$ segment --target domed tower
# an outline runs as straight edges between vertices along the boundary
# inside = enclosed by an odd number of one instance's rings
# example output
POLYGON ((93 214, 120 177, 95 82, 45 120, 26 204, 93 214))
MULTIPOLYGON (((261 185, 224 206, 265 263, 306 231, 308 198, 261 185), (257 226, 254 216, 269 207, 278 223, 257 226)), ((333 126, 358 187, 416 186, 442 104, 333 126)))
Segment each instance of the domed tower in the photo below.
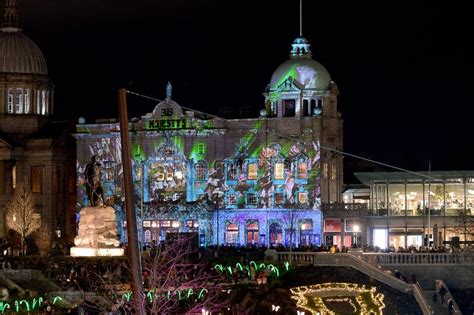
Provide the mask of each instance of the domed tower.
POLYGON ((343 122, 340 114, 337 109, 337 99, 339 92, 328 71, 324 66, 312 58, 309 41, 301 35, 294 40, 290 54, 290 58, 284 62, 275 70, 265 93, 265 113, 268 118, 281 120, 285 126, 285 130, 297 138, 301 138, 306 142, 319 142, 321 149, 321 202, 326 203, 340 202, 342 198, 343 169, 342 156, 333 150, 342 150, 343 142, 343 122))
POLYGON ((53 113, 53 86, 48 76, 47 65, 43 54, 36 44, 22 33, 19 23, 16 0, 6 0, 3 11, 3 20, 1 26, 0 39, 0 116, 3 123, 0 130, 7 133, 12 132, 30 133, 38 130, 47 117, 53 113), (18 121, 18 117, 23 122, 21 131, 16 130, 19 126, 11 121, 18 121))

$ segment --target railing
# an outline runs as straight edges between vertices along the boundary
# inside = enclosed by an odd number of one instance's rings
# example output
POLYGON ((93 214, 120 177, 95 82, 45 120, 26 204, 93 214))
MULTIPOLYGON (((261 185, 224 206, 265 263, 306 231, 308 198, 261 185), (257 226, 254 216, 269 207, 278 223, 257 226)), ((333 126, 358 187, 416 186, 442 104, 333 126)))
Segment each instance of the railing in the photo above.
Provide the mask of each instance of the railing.
POLYGON ((424 264, 434 265, 455 264, 464 264, 473 262, 473 255, 469 253, 458 252, 456 253, 363 253, 362 256, 365 260, 372 264, 383 265, 424 264))
POLYGON ((348 253, 339 253, 335 254, 312 252, 295 252, 290 255, 289 252, 277 252, 274 250, 268 250, 266 253, 266 257, 282 263, 285 261, 290 261, 294 264, 309 264, 323 266, 349 266, 383 283, 384 283, 401 292, 407 293, 412 292, 421 310, 424 315, 432 315, 432 310, 425 298, 422 290, 418 285, 412 284, 408 284, 396 278, 392 275, 385 272, 381 269, 363 259, 360 254, 356 255, 348 253))
POLYGON ((447 305, 449 308, 449 302, 450 300, 453 306, 452 309, 452 314, 462 315, 462 313, 460 309, 455 300, 451 294, 448 288, 443 280, 436 280, 436 291, 439 292, 439 291, 442 287, 446 290, 446 294, 442 297, 445 301, 442 301, 443 305, 447 305))

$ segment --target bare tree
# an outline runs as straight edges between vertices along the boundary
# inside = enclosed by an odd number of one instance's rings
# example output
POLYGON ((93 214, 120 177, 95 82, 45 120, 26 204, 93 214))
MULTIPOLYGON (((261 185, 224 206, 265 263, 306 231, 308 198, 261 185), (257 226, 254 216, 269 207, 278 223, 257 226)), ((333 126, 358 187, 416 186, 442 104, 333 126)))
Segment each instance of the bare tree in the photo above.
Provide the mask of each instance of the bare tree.
POLYGON ((6 222, 8 228, 20 234, 21 246, 21 253, 25 255, 25 250, 24 245, 26 237, 27 237, 38 229, 39 229, 41 225, 40 220, 34 209, 33 199, 29 184, 26 178, 24 178, 23 182, 19 183, 16 188, 13 196, 7 205, 6 222))
MULTIPOLYGON (((471 213, 471 209, 461 209, 457 211, 457 216, 456 220, 459 222, 459 225, 451 228, 449 230, 453 233, 457 235, 463 235, 464 241, 468 241, 468 238, 470 238, 474 237, 474 217, 471 213)), ((466 244, 465 242, 463 247, 467 247, 467 242, 466 244)))
MULTIPOLYGON (((174 238, 167 241, 152 249, 150 257, 142 257, 142 268, 144 284, 144 290, 143 301, 147 314, 179 314, 200 312, 204 309, 211 312, 222 310, 226 305, 226 297, 221 284, 219 275, 213 270, 204 257, 200 257, 196 247, 192 245, 193 241, 191 236, 181 234, 174 238)), ((120 265, 114 263, 89 270, 88 274, 79 277, 89 279, 88 284, 80 289, 86 291, 93 291, 98 294, 92 299, 85 301, 86 306, 97 311, 107 310, 119 314, 119 310, 132 310, 132 299, 129 283, 131 279, 123 276, 130 274, 129 266, 125 262, 120 265)))

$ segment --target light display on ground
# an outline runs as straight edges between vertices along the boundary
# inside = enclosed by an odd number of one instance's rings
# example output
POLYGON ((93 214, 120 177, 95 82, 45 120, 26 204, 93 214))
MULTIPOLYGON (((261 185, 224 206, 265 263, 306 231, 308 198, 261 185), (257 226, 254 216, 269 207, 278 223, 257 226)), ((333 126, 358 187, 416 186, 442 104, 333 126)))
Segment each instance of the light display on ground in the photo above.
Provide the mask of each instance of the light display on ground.
POLYGON ((309 312, 314 315, 334 315, 339 313, 350 314, 377 315, 383 314, 382 310, 385 306, 383 301, 384 295, 380 293, 376 293, 376 288, 358 284, 350 283, 325 283, 312 285, 297 287, 291 289, 292 296, 297 302, 297 307, 309 312))
MULTIPOLYGON (((144 292, 144 298, 148 303, 152 303, 156 299, 165 299, 169 300, 175 298, 179 300, 186 299, 193 301, 198 301, 203 299, 207 293, 207 289, 203 288, 187 288, 187 289, 163 291, 159 293, 152 290, 144 292)), ((38 311, 44 304, 48 298, 44 297, 36 297, 30 300, 25 299, 8 302, 4 301, 0 301, 0 313, 11 312, 20 313, 38 311)), ((51 305, 58 306, 64 308, 70 308, 71 306, 60 296, 51 296, 51 305)), ((129 302, 132 300, 132 292, 129 291, 122 294, 121 297, 124 301, 129 302)))
MULTIPOLYGON (((3 313, 8 312, 25 313, 23 312, 37 311, 41 307, 42 307, 46 299, 42 297, 36 297, 31 300, 21 299, 23 300, 15 300, 10 302, 0 301, 0 312, 3 313)), ((64 308, 68 308, 67 304, 62 297, 58 296, 51 297, 52 305, 59 306, 64 308)))
MULTIPOLYGON (((240 263, 236 263, 235 266, 238 272, 246 272, 248 276, 251 276, 252 267, 255 273, 269 270, 270 274, 276 277, 280 277, 280 269, 276 266, 272 264, 258 263, 254 261, 250 261, 248 265, 243 265, 240 263)), ((232 276, 234 267, 231 265, 215 264, 214 269, 220 273, 227 273, 232 276)), ((285 261, 284 266, 284 271, 289 271, 289 263, 285 261)))

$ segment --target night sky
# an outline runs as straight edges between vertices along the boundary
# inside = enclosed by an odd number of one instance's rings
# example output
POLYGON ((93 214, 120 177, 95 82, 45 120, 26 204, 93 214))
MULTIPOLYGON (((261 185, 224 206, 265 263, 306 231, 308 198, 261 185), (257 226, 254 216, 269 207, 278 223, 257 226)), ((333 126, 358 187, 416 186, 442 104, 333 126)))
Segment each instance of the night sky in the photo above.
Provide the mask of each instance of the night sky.
MULTIPOLYGON (((18 0, 24 32, 37 43, 47 58, 50 75, 56 86, 56 114, 59 119, 76 119, 83 115, 89 123, 96 118, 117 117, 117 89, 122 87, 158 98, 165 97, 165 86, 168 79, 173 85, 173 98, 184 106, 215 113, 220 106, 251 106, 257 114, 264 104, 263 92, 277 66, 288 58, 291 43, 298 34, 299 0, 192 1, 188 0, 159 1, 155 0, 18 0)), ((339 107, 344 119, 344 149, 348 152, 368 156, 381 161, 416 170, 428 170, 428 160, 432 160, 432 169, 472 169, 473 142, 471 134, 474 78, 473 51, 474 25, 468 5, 453 1, 313 1, 304 0, 304 34, 312 45, 313 57, 325 66, 340 89, 339 107)), ((157 103, 129 96, 130 117, 137 117, 151 111, 157 103)))

